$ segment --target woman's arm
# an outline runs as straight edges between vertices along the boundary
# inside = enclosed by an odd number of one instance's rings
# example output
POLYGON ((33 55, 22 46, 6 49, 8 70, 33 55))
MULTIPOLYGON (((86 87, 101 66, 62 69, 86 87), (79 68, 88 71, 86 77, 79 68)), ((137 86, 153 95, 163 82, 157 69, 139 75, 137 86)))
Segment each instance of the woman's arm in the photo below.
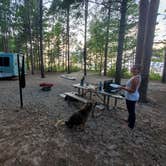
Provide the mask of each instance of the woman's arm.
POLYGON ((137 87, 139 83, 139 79, 140 78, 136 77, 132 79, 131 82, 131 87, 127 87, 125 86, 126 87, 123 86, 119 88, 127 91, 130 93, 134 93, 135 92, 137 87))

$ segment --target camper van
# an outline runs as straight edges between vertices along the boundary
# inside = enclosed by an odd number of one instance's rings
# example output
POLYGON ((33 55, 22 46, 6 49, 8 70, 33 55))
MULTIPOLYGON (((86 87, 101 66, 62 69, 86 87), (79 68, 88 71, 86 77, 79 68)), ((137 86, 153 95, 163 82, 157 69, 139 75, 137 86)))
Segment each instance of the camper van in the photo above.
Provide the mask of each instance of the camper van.
MULTIPOLYGON (((17 54, 13 53, 6 53, 0 52, 0 78, 11 77, 19 76, 18 75, 18 67, 17 58, 17 54)), ((22 59, 22 56, 19 57, 22 59)), ((21 63, 21 60, 20 61, 21 63)))

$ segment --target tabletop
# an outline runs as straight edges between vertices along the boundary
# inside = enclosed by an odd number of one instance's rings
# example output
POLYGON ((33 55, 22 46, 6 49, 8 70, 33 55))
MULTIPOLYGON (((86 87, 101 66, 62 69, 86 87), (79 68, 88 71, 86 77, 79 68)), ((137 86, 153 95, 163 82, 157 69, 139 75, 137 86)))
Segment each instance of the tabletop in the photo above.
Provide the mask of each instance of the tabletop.
POLYGON ((86 84, 82 85, 84 86, 80 85, 80 83, 76 84, 71 85, 76 88, 90 90, 96 90, 96 86, 91 84, 86 84))

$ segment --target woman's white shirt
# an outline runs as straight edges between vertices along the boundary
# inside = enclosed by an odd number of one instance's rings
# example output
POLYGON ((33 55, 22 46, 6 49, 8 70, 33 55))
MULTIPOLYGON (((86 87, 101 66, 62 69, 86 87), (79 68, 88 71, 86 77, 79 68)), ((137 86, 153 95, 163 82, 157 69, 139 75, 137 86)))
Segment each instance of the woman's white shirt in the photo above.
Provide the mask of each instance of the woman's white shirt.
POLYGON ((131 84, 132 80, 138 77, 139 81, 139 82, 136 88, 135 92, 131 93, 132 92, 125 91, 125 97, 127 100, 134 101, 138 101, 139 99, 139 95, 140 97, 139 93, 138 89, 139 89, 141 82, 141 75, 136 75, 132 77, 126 82, 126 86, 127 88, 131 88, 131 84))

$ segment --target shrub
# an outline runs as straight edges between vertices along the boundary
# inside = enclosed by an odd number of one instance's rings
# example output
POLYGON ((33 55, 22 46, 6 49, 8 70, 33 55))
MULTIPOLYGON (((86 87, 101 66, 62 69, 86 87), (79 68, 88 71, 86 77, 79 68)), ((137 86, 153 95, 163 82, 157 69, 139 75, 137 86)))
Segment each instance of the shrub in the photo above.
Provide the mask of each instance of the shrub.
MULTIPOLYGON (((122 71, 122 78, 129 78, 131 75, 128 70, 127 68, 123 68, 122 71)), ((115 66, 113 69, 112 67, 109 71, 108 69, 108 76, 113 77, 115 77, 115 73, 116 71, 115 66)))
POLYGON ((127 68, 123 68, 122 71, 122 78, 130 78, 131 76, 131 74, 127 68))
POLYGON ((82 70, 77 66, 72 66, 70 69, 71 72, 76 72, 82 70))
POLYGON ((150 80, 161 80, 161 76, 157 73, 151 72, 149 76, 150 80))
POLYGON ((116 72, 115 68, 112 68, 107 71, 107 75, 110 77, 115 77, 115 70, 116 72))

